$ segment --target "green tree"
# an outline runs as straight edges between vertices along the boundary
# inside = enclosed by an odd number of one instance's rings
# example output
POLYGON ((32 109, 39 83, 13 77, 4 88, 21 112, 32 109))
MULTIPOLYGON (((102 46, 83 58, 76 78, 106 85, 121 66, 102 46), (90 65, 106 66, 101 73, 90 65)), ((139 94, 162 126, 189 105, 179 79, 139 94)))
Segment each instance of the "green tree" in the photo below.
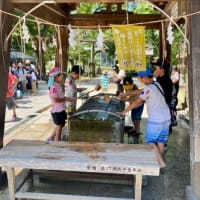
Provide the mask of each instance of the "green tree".
MULTIPOLYGON (((173 30, 173 32, 174 40, 172 45, 171 48, 171 64, 175 65, 179 64, 180 60, 180 53, 182 49, 181 48, 181 44, 183 44, 184 40, 184 39, 182 35, 179 30, 178 31, 175 27, 173 30)), ((184 25, 181 25, 181 28, 184 32, 185 27, 184 25)))

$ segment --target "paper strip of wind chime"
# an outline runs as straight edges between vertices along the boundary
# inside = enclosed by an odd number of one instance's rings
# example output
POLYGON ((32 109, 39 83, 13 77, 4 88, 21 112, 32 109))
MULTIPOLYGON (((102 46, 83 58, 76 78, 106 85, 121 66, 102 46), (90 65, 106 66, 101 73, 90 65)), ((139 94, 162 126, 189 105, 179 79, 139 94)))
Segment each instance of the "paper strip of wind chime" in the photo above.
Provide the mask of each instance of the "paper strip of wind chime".
POLYGON ((26 25, 26 20, 24 16, 23 21, 22 29, 23 37, 22 38, 24 39, 25 43, 29 43, 28 42, 30 38, 29 31, 28 32, 28 27, 26 25))
POLYGON ((145 30, 144 26, 136 26, 128 25, 118 26, 113 25, 112 28, 113 35, 116 49, 117 57, 120 67, 120 69, 129 70, 141 71, 146 69, 146 64, 145 43, 145 30))
POLYGON ((75 49, 76 42, 75 37, 76 39, 76 34, 74 30, 72 29, 70 24, 68 25, 69 35, 69 39, 68 39, 70 47, 73 47, 71 48, 75 49))
POLYGON ((99 33, 97 39, 96 44, 99 50, 104 51, 104 35, 100 27, 99 28, 99 33))

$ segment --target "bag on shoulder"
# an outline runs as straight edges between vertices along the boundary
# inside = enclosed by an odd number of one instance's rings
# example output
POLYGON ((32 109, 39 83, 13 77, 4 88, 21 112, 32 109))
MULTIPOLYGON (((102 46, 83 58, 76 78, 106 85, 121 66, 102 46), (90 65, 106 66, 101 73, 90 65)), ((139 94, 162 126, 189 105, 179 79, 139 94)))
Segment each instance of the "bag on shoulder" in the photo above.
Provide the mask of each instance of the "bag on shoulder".
POLYGON ((167 104, 169 106, 171 118, 171 122, 170 126, 177 126, 177 117, 176 106, 178 101, 177 98, 172 98, 172 100, 170 104, 167 103, 166 98, 164 93, 158 85, 154 82, 153 85, 155 85, 160 92, 164 97, 167 104))

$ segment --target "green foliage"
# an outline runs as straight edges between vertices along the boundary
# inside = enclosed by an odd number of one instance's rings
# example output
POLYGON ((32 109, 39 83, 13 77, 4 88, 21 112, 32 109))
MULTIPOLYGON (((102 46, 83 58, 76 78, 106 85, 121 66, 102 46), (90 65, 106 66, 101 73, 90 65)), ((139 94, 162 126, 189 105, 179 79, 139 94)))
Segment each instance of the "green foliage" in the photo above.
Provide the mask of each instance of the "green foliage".
MULTIPOLYGON (((179 55, 180 57, 181 45, 184 41, 184 39, 182 35, 179 30, 175 29, 173 31, 174 39, 171 49, 171 64, 176 65, 178 64, 180 60, 179 55)), ((181 28, 184 32, 185 27, 185 25, 184 27, 182 24, 181 28)))
POLYGON ((105 4, 99 3, 80 3, 80 7, 79 8, 75 13, 80 14, 92 14, 99 11, 104 10, 106 8, 105 4))
POLYGON ((146 3, 139 3, 138 2, 137 7, 134 8, 133 11, 134 14, 159 14, 159 11, 155 10, 152 6, 146 3))

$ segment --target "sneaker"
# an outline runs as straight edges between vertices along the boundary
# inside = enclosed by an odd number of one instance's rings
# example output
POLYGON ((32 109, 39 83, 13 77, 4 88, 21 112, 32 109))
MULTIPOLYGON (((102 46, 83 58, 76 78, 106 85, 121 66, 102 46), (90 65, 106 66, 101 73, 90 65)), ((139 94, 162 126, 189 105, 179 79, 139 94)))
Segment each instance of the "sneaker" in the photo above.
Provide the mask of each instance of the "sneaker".
POLYGON ((50 137, 48 137, 46 141, 48 142, 53 141, 54 141, 54 138, 50 137))
POLYGON ((19 121, 20 120, 17 116, 13 116, 12 121, 19 121))

